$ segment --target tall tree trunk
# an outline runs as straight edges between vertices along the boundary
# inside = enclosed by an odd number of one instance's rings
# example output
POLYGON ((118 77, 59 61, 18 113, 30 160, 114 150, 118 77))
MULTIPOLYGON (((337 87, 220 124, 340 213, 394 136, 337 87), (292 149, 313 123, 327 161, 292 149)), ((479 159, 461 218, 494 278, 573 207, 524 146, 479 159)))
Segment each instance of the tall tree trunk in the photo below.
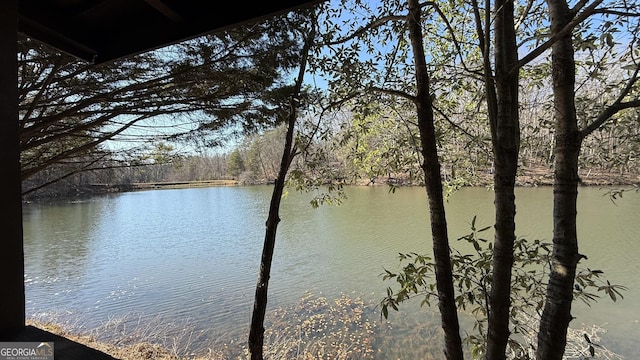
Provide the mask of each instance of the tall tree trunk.
MULTIPOLYGON (((576 208, 578 188, 578 158, 581 145, 581 137, 577 124, 575 105, 575 63, 571 31, 552 46, 552 73, 556 129, 555 157, 554 198, 553 217, 554 221, 552 261, 544 310, 542 315, 538 337, 537 359, 562 359, 566 344, 567 327, 572 318, 571 311, 575 273, 579 258, 576 225, 576 208)), ((551 21, 551 36, 555 35, 573 19, 573 14, 564 0, 547 0, 551 21)))
POLYGON ((455 299, 446 219, 441 176, 441 167, 437 151, 433 109, 430 91, 430 82, 423 48, 421 22, 421 9, 417 0, 408 0, 409 14, 407 19, 413 51, 416 75, 417 91, 415 102, 417 108, 418 124, 420 133, 423 162, 422 166, 425 176, 426 191, 428 198, 435 264, 435 270, 439 307, 445 342, 444 352, 447 359, 463 359, 459 324, 455 299))
POLYGON ((291 164, 296 154, 294 147, 293 137, 297 114, 297 103, 306 69, 307 59, 315 32, 311 33, 305 40, 300 68, 293 92, 290 98, 288 125, 278 177, 275 182, 266 223, 266 227, 258 281, 256 287, 254 305, 248 342, 251 360, 264 360, 264 322, 268 298, 268 287, 278 225, 280 221, 279 212, 280 204, 284 189, 286 177, 291 164))
POLYGON ((487 350, 487 360, 506 359, 506 348, 510 334, 509 327, 510 312, 511 274, 513 262, 513 249, 515 238, 515 196, 514 191, 520 141, 518 89, 518 71, 512 71, 516 65, 518 57, 514 25, 514 6, 512 0, 495 1, 495 90, 496 100, 492 131, 492 137, 495 167, 494 178, 495 232, 493 256, 492 284, 489 308, 487 350))

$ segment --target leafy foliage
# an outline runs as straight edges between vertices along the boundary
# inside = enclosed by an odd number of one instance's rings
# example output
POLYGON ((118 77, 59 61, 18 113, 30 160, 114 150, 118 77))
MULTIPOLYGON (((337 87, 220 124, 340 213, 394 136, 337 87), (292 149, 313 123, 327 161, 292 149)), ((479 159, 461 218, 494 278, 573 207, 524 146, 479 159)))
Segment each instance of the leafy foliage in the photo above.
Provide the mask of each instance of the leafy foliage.
POLYGON ((294 13, 184 42, 96 67, 52 50, 28 38, 19 42, 18 64, 20 140, 23 181, 42 173, 42 178, 34 179, 35 185, 52 181, 43 170, 63 163, 67 173, 100 169, 105 163, 118 161, 121 166, 128 166, 143 160, 146 152, 158 142, 187 140, 204 147, 220 144, 229 133, 253 131, 276 123, 283 103, 290 92, 286 81, 289 71, 298 63, 300 44, 288 31, 302 21, 294 13))
MULTIPOLYGON (((471 222, 471 232, 459 238, 459 246, 451 248, 451 258, 456 295, 455 301, 459 310, 471 316, 474 320, 472 331, 466 335, 465 341, 470 347, 474 358, 480 358, 485 352, 487 332, 487 321, 489 310, 488 299, 492 286, 491 271, 493 256, 492 243, 483 236, 492 228, 490 226, 477 228, 475 216, 471 222)), ((512 354, 526 354, 528 349, 519 336, 537 331, 528 319, 538 317, 544 305, 547 272, 549 267, 551 244, 536 240, 530 241, 519 237, 514 243, 514 265, 512 273, 512 285, 510 319, 510 331, 512 335, 508 347, 512 354)), ((387 287, 387 296, 381 300, 381 313, 386 319, 389 315, 389 309, 398 310, 401 304, 410 299, 419 298, 421 305, 430 306, 438 296, 435 286, 434 269, 435 265, 430 257, 414 253, 399 253, 401 268, 397 273, 386 269, 382 277, 386 281, 394 281, 398 288, 387 287)), ((590 304, 599 299, 603 295, 608 296, 614 302, 621 298, 626 286, 612 284, 601 277, 604 271, 586 268, 577 272, 574 299, 590 304)))

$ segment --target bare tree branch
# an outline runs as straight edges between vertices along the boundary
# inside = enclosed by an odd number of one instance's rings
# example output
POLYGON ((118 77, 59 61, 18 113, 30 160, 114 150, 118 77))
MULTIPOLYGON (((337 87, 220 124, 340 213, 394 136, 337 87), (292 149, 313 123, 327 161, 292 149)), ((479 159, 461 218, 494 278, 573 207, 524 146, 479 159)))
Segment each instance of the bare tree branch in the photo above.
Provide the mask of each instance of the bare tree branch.
POLYGON ((640 71, 640 65, 638 65, 626 85, 612 105, 609 106, 602 111, 595 120, 584 129, 580 131, 581 138, 584 138, 595 131, 619 111, 631 108, 640 107, 640 99, 635 99, 627 102, 623 102, 623 99, 630 93, 638 79, 638 75, 640 71))
POLYGON ((550 49, 553 44, 568 33, 573 31, 573 29, 589 17, 595 14, 596 7, 601 4, 603 0, 595 0, 592 4, 585 8, 585 10, 575 16, 573 20, 570 22, 560 31, 541 45, 527 54, 516 63, 510 71, 512 73, 518 70, 542 54, 549 49, 550 49))

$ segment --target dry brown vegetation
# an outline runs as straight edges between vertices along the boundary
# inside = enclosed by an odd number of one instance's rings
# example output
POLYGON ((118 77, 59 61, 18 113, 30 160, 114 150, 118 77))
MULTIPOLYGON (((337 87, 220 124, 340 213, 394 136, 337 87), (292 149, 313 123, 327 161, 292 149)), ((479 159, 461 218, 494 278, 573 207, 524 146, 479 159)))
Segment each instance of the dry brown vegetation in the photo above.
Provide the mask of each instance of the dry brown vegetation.
MULTIPOLYGON (((374 359, 378 323, 368 319, 365 313, 373 309, 361 299, 342 296, 333 300, 309 294, 290 307, 276 309, 268 316, 265 337, 265 356, 272 360, 299 359, 374 359)), ((149 359, 164 360, 240 360, 249 358, 246 346, 238 344, 213 343, 187 323, 176 324, 160 317, 148 319, 131 314, 124 317, 111 319, 98 328, 80 333, 62 326, 29 319, 29 324, 98 350, 122 360, 145 360, 149 359), (176 332, 176 328, 182 329, 176 332)))
POLYGON ((29 319, 26 325, 31 325, 47 331, 54 334, 59 335, 76 342, 95 349, 122 360, 147 360, 151 359, 158 360, 179 360, 179 358, 160 346, 145 342, 138 343, 125 346, 117 346, 113 344, 97 340, 94 335, 73 333, 56 324, 45 323, 29 319))
MULTIPOLYGON (((272 360, 298 359, 303 360, 326 359, 405 359, 414 358, 418 355, 425 360, 440 358, 442 345, 440 328, 435 317, 429 324, 421 323, 407 326, 407 314, 397 313, 394 317, 395 327, 389 322, 380 322, 372 319, 379 316, 374 307, 360 299, 344 296, 331 300, 325 297, 308 294, 292 306, 275 309, 267 318, 265 337, 265 358, 272 360)), ((28 324, 58 335, 103 352, 119 360, 242 360, 250 358, 245 345, 219 343, 205 349, 194 344, 200 339, 198 333, 186 323, 172 323, 160 317, 151 319, 129 315, 125 317, 111 319, 100 327, 84 333, 66 329, 62 326, 29 319, 28 324), (176 334, 175 326, 183 329, 176 334)), ((610 360, 622 360, 621 356, 598 344, 606 330, 600 326, 583 324, 579 329, 569 329, 566 359, 588 359, 590 351, 594 351, 598 358, 610 360)), ((531 332, 523 334, 522 343, 534 348, 538 318, 532 317, 526 320, 531 324, 531 332)))

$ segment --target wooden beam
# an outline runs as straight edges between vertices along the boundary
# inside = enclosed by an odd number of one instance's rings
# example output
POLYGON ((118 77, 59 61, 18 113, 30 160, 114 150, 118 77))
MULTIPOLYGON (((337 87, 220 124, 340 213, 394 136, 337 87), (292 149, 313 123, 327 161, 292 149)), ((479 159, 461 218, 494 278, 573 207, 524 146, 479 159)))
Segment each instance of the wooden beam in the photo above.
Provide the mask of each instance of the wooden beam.
POLYGON ((145 0, 147 4, 148 4, 168 18, 175 23, 179 23, 183 21, 183 18, 162 0, 145 0))
POLYGON ((21 187, 19 153, 19 142, 17 80, 17 40, 18 0, 2 0, 0 4, 0 168, 2 172, 0 179, 0 293, 0 337, 5 338, 24 328, 25 324, 24 263, 22 217, 21 187))

